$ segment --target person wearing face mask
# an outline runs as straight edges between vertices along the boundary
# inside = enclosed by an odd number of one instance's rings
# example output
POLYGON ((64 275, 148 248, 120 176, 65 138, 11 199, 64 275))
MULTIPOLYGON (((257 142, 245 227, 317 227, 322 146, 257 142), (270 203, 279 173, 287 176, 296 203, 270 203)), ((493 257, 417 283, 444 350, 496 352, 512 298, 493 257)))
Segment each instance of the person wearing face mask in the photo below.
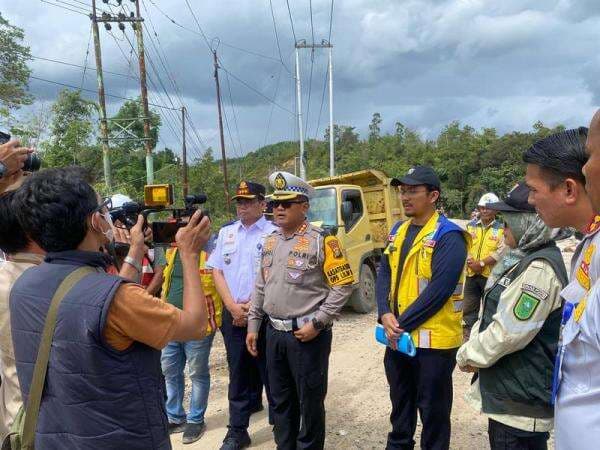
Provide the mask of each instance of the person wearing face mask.
MULTIPOLYGON (((25 181, 12 201, 20 224, 27 235, 48 254, 43 263, 26 271, 15 283, 10 295, 11 324, 17 370, 22 395, 25 403, 32 388, 33 371, 44 325, 51 301, 61 283, 82 267, 90 271, 68 291, 58 310, 36 428, 35 447, 41 449, 88 448, 171 449, 164 403, 165 394, 160 362, 160 350, 171 341, 199 340, 204 337, 208 325, 206 302, 198 269, 200 249, 206 244, 210 233, 209 219, 196 212, 185 227, 178 229, 176 242, 181 260, 184 280, 182 309, 149 295, 143 287, 118 276, 105 273, 110 262, 102 250, 111 241, 112 231, 106 201, 99 201, 96 192, 84 179, 65 169, 49 169, 37 173, 25 181)), ((130 254, 137 246, 133 243, 124 265, 136 273, 143 254, 130 254)))
POLYGON ((456 359, 461 371, 477 372, 466 400, 477 410, 488 416, 488 431, 491 450, 546 450, 549 431, 553 428, 552 377, 561 323, 562 309, 561 291, 567 281, 567 273, 561 253, 555 242, 557 231, 548 227, 536 213, 534 207, 528 203, 529 190, 525 183, 519 183, 507 196, 504 201, 488 204, 488 208, 502 212, 505 222, 505 241, 510 250, 494 268, 487 284, 478 321, 473 325, 469 341, 459 349, 456 359))

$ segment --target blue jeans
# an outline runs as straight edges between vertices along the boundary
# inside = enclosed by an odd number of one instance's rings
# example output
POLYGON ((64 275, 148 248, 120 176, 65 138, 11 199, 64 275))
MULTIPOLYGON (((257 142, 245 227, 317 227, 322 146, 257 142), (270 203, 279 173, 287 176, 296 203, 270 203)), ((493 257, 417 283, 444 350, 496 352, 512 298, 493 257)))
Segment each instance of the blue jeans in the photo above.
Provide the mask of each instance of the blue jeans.
POLYGON ((171 342, 162 350, 161 363, 163 374, 165 378, 167 397, 166 407, 169 423, 203 423, 208 401, 210 386, 209 357, 214 335, 213 333, 200 340, 181 342, 171 342), (192 390, 190 404, 190 410, 187 416, 183 407, 183 402, 185 386, 184 371, 187 360, 188 370, 192 385, 192 390))

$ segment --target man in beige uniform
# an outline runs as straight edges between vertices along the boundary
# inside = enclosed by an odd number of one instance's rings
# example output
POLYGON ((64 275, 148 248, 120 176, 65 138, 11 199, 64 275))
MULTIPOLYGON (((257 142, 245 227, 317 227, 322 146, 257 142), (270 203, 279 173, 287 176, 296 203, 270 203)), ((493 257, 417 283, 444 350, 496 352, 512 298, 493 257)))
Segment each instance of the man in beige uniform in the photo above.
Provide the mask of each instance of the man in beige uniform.
POLYGON ((325 417, 324 400, 326 395, 328 366, 332 336, 331 327, 353 290, 354 277, 337 239, 305 221, 314 189, 300 178, 285 172, 271 174, 270 183, 276 188, 271 200, 275 219, 280 228, 267 237, 263 246, 260 267, 248 317, 247 348, 252 355, 257 356, 257 338, 263 316, 270 318, 266 333, 266 353, 268 376, 273 404, 274 432, 277 449, 323 449, 325 437, 325 417))
POLYGON ((553 240, 554 232, 545 225, 528 202, 529 189, 522 182, 510 193, 505 201, 488 205, 492 209, 503 212, 505 223, 505 243, 512 249, 499 263, 492 273, 484 294, 482 308, 479 319, 472 328, 470 339, 457 352, 457 362, 462 371, 479 371, 470 391, 470 403, 489 417, 489 442, 492 450, 546 450, 550 430, 553 425, 553 408, 551 403, 552 377, 560 327, 562 303, 560 292, 568 279, 560 251, 553 240))

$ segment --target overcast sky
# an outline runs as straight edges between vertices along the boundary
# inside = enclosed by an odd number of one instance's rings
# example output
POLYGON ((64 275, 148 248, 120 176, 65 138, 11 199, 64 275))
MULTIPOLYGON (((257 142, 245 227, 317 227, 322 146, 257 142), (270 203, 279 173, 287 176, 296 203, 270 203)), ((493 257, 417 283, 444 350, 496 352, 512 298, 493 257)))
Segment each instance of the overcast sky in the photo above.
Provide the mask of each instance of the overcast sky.
MULTIPOLYGON (((594 109, 600 102, 600 0, 335 0, 332 33, 334 61, 334 123, 356 126, 364 137, 373 112, 381 112, 384 131, 392 131, 396 120, 420 131, 425 137, 434 137, 444 125, 453 120, 479 128, 494 127, 500 131, 529 130, 538 119, 549 125, 561 123, 569 127, 587 125, 594 109)), ((294 80, 288 70, 294 71, 294 40, 286 0, 272 0, 284 68, 281 64, 268 0, 230 0, 208 1, 189 0, 200 25, 214 46, 219 38, 218 52, 222 63, 231 75, 221 72, 223 99, 233 144, 226 129, 227 156, 243 154, 267 143, 297 139, 294 80), (262 96, 242 84, 239 80, 259 91, 262 96)), ((185 103, 202 143, 218 149, 216 104, 212 57, 184 0, 142 0, 142 15, 146 18, 145 41, 147 49, 150 97, 151 103, 172 106, 162 88, 163 84, 176 108, 185 103), (185 28, 175 25, 165 14, 185 28)), ((37 0, 0 0, 2 14, 13 24, 23 28, 33 56, 84 65, 90 34, 90 18, 37 0)), ((329 118, 327 96, 318 122, 325 77, 326 53, 317 49, 312 57, 313 74, 310 82, 311 50, 301 51, 304 114, 309 137, 322 136, 329 118)), ((115 23, 111 34, 100 27, 104 70, 134 76, 138 74, 136 58, 128 65, 132 48, 115 23)), ((31 62, 34 76, 77 86, 82 82, 83 69, 37 59, 31 62)), ((309 0, 289 0, 296 38, 312 42, 309 0)), ((314 42, 329 38, 331 0, 312 0, 314 42)), ((134 78, 105 73, 107 94, 125 97, 138 96, 140 83, 134 78)), ((179 114, 163 110, 162 145, 180 148, 179 114)), ((33 108, 52 102, 61 87, 31 79, 30 88, 37 100, 33 108)), ((84 80, 85 96, 96 99, 95 72, 88 70, 84 80)), ((88 10, 92 0, 47 0, 88 10)), ((114 113, 122 100, 109 97, 109 113, 114 113)), ((201 148, 192 132, 190 145, 193 154, 201 148)), ((88 67, 94 67, 93 43, 89 48, 88 67)), ((127 25, 125 35, 135 44, 133 30, 127 25)), ((133 4, 128 0, 122 0, 129 10, 133 4)), ((107 5, 98 0, 98 7, 108 9, 107 5)))

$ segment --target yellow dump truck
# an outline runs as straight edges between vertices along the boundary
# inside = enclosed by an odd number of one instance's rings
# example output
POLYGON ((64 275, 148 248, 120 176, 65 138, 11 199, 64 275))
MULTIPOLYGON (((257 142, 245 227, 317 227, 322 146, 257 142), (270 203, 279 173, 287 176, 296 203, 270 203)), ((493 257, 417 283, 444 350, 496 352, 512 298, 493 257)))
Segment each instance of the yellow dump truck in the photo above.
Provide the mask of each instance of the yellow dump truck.
POLYGON ((375 280, 376 270, 390 230, 394 223, 404 218, 403 209, 395 188, 390 185, 391 178, 381 171, 373 170, 364 170, 337 176, 308 181, 316 190, 316 196, 312 198, 309 213, 310 222, 327 230, 336 235, 342 244, 345 254, 358 281, 359 285, 349 301, 349 305, 354 311, 364 313, 371 311, 375 306, 375 280))

